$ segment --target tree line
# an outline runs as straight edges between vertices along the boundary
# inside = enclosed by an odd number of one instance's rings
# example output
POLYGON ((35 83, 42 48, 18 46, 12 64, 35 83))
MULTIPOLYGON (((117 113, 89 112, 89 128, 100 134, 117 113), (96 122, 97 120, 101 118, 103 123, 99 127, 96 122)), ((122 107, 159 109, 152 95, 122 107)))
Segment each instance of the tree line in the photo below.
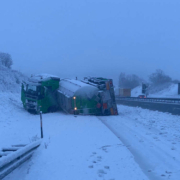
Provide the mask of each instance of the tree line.
POLYGON ((149 81, 144 80, 138 76, 134 74, 130 74, 120 73, 119 78, 119 87, 122 88, 127 88, 132 89, 140 85, 142 85, 142 83, 151 84, 152 86, 156 86, 169 83, 179 83, 179 81, 177 80, 172 80, 172 79, 169 75, 165 74, 163 70, 159 69, 156 70, 156 71, 149 75, 148 80, 149 81))
POLYGON ((13 63, 13 61, 11 55, 8 53, 0 52, 0 65, 2 65, 10 69, 13 63))

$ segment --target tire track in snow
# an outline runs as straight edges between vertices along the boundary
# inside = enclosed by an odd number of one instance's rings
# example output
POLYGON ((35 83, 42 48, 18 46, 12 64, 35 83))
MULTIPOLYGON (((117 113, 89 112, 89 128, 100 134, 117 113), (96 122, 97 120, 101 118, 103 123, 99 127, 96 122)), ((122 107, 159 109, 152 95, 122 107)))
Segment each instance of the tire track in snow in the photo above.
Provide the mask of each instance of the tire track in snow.
MULTIPOLYGON (((142 129, 144 128, 144 127, 140 129, 132 127, 134 128, 128 126, 128 123, 124 123, 121 121, 119 121, 120 123, 118 127, 113 125, 109 123, 104 119, 107 119, 103 117, 99 118, 104 125, 108 128, 120 139, 133 155, 135 160, 142 170, 147 177, 151 180, 172 179, 174 180, 179 176, 175 174, 177 173, 171 170, 174 170, 178 172, 178 164, 180 164, 180 160, 178 159, 175 160, 169 153, 169 152, 166 148, 164 149, 162 148, 167 146, 166 142, 161 140, 155 143, 156 139, 149 138, 148 139, 147 130, 142 129), (142 132, 138 130, 143 130, 143 132, 142 132)), ((119 117, 117 115, 117 122, 119 117)), ((178 157, 178 155, 175 156, 178 157)))

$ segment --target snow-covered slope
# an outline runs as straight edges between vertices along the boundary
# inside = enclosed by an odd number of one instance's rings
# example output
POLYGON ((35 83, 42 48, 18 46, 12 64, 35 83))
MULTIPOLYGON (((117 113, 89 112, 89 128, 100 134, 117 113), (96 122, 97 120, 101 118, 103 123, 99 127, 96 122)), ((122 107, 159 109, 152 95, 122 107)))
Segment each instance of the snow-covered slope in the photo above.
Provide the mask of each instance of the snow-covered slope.
MULTIPOLYGON (((148 97, 159 97, 174 98, 180 98, 180 95, 178 95, 178 84, 171 84, 167 86, 164 89, 159 91, 157 90, 158 88, 156 90, 156 87, 154 87, 154 90, 153 87, 149 93, 148 97)), ((142 86, 139 86, 131 90, 131 97, 139 97, 137 96, 142 94, 142 86)))
POLYGON ((156 93, 150 94, 149 93, 149 97, 164 97, 175 98, 179 98, 180 96, 179 94, 178 96, 178 84, 171 84, 170 86, 156 93))
POLYGON ((27 79, 27 77, 21 73, 17 71, 4 67, 5 66, 0 65, 0 95, 2 91, 3 92, 20 92, 20 88, 21 84, 22 81, 27 79))
POLYGON ((137 87, 131 90, 131 97, 137 97, 142 94, 142 86, 137 86, 137 87))

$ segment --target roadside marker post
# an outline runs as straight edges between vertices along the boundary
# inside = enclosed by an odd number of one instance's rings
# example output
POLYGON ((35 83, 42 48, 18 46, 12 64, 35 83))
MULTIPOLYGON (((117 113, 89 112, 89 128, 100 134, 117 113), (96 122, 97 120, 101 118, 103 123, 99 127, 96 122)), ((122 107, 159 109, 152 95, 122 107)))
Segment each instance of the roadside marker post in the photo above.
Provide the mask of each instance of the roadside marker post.
POLYGON ((43 138, 43 131, 42 118, 42 111, 40 111, 40 120, 41 132, 41 138, 43 138))

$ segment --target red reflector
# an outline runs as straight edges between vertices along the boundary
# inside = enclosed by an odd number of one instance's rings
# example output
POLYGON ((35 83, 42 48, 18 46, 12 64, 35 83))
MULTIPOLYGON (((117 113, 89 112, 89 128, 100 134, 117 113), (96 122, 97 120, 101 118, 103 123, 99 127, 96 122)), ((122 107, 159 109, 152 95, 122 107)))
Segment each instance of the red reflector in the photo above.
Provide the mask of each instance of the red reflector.
POLYGON ((101 106, 101 104, 99 102, 97 105, 97 108, 100 108, 101 106))
POLYGON ((107 109, 107 103, 103 103, 103 109, 107 109))

